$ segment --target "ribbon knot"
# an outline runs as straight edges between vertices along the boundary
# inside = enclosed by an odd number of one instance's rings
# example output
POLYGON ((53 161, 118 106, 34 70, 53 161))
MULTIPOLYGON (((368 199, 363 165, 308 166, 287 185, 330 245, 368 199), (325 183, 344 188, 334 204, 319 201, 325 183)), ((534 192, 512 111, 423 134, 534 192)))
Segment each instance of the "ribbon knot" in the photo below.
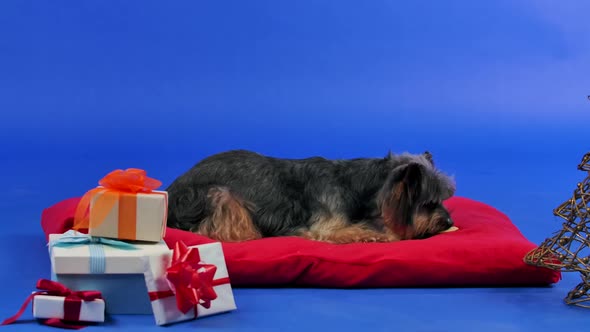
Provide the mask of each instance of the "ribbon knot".
POLYGON ((118 169, 111 172, 97 182, 101 187, 92 189, 85 193, 81 199, 76 209, 74 217, 73 229, 78 230, 85 229, 89 229, 90 225, 88 212, 90 203, 95 195, 99 193, 110 193, 113 195, 100 195, 94 204, 101 207, 96 216, 96 221, 93 222, 92 227, 98 227, 106 218, 108 214, 118 201, 119 196, 123 193, 137 194, 138 193, 150 193, 162 185, 161 181, 147 176, 146 170, 134 168, 129 168, 125 170, 118 169))
POLYGON ((56 296, 62 296, 71 299, 75 299, 85 301, 92 301, 98 299, 102 299, 102 295, 101 292, 92 290, 88 291, 73 291, 62 284, 57 282, 45 279, 42 279, 37 282, 37 289, 41 290, 41 294, 45 295, 56 296))
POLYGON ((55 281, 44 279, 39 279, 36 286, 39 291, 32 293, 25 301, 18 312, 13 316, 3 321, 1 325, 7 325, 16 322, 24 312, 30 303, 36 295, 60 296, 65 297, 64 302, 64 316, 63 320, 56 318, 48 319, 43 322, 46 325, 56 327, 72 329, 80 329, 84 327, 83 325, 77 325, 64 322, 73 322, 79 320, 81 305, 82 301, 92 301, 103 298, 101 292, 93 290, 85 291, 73 291, 62 284, 55 281))

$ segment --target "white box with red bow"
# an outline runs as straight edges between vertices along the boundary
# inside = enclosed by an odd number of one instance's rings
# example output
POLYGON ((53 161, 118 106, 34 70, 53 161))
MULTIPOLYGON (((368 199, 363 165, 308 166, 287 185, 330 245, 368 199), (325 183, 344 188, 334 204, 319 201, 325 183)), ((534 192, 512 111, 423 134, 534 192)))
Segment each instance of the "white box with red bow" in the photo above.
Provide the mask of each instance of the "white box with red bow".
POLYGON ((156 324, 165 325, 234 310, 237 308, 235 302, 229 278, 221 243, 218 242, 188 247, 183 242, 177 242, 173 251, 155 256, 145 257, 148 261, 145 277, 148 292, 151 302, 156 324))

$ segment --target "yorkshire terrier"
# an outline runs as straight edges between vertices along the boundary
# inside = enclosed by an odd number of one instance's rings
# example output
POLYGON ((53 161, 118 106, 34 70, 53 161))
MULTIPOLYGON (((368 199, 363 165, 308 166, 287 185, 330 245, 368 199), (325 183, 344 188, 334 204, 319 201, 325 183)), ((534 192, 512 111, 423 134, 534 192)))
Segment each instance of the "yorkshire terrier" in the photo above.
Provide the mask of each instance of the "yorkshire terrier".
POLYGON ((205 158, 175 180, 167 189, 169 197, 168 227, 187 230, 224 242, 233 242, 280 236, 298 236, 310 239, 340 244, 359 242, 388 242, 413 239, 423 239, 450 229, 454 224, 443 202, 455 194, 455 186, 453 179, 435 168, 432 155, 428 152, 420 154, 389 154, 383 158, 361 158, 342 160, 331 160, 319 157, 303 159, 281 159, 243 150, 234 150, 213 155, 205 158))

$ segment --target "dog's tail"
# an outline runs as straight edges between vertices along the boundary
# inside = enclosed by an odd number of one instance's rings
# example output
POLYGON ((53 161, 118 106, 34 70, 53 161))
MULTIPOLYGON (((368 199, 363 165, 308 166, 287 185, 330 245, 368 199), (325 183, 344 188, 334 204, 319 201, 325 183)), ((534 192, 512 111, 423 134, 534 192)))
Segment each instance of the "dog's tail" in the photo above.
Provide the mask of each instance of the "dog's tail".
POLYGON ((262 237, 254 223, 252 217, 254 205, 242 199, 225 187, 218 186, 206 188, 193 188, 186 186, 181 189, 173 191, 169 204, 168 226, 195 232, 219 241, 232 242, 256 239, 262 237))

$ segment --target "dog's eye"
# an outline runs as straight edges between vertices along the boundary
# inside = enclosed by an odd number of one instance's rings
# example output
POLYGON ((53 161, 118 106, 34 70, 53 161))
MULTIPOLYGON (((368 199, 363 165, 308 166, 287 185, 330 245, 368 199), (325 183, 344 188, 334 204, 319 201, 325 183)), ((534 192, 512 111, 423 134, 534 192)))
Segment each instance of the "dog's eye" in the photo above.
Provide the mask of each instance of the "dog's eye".
POLYGON ((438 206, 438 204, 433 202, 432 202, 425 204, 424 207, 425 208, 429 210, 433 210, 437 208, 438 206))

